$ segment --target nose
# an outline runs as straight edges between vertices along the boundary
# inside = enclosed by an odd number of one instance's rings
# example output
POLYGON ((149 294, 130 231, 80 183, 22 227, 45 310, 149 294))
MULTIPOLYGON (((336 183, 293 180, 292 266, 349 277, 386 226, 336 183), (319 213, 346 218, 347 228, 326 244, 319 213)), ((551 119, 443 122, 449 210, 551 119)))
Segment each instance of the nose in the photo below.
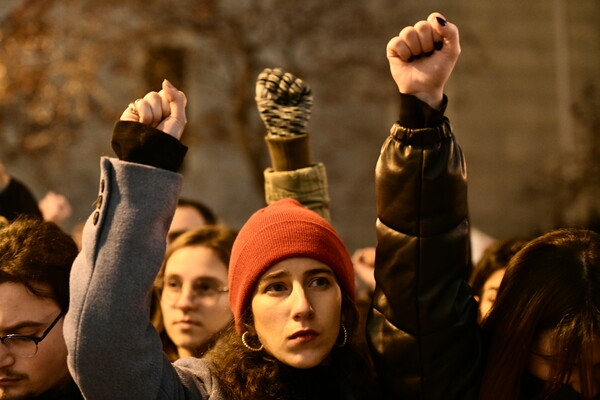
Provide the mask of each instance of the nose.
POLYGON ((311 301, 307 295, 305 290, 298 284, 294 284, 292 292, 290 296, 290 300, 292 303, 291 313, 294 320, 299 320, 312 318, 314 314, 314 310, 311 301))
MULTIPOLYGON (((581 380, 581 376, 577 370, 572 371, 569 383, 572 389, 581 394, 583 394, 583 384, 581 380)), ((598 395, 599 391, 599 386, 600 382, 598 380, 598 374, 594 374, 591 378, 592 381, 587 384, 590 393, 586 394, 594 398, 598 395)))
POLYGON ((181 291, 175 303, 175 307, 183 311, 188 311, 194 308, 195 304, 195 297, 192 289, 184 286, 181 291))
POLYGON ((14 364, 15 360, 15 356, 9 352, 5 345, 4 344, 0 344, 0 368, 8 367, 14 364))

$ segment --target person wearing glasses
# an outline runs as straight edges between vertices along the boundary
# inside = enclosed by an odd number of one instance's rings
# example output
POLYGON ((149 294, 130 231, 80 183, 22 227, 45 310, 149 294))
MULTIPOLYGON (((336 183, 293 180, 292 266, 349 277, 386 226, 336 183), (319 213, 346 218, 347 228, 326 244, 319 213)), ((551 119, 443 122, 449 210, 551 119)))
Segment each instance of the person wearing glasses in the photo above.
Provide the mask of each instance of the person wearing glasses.
POLYGON ((155 282, 155 291, 158 301, 153 320, 163 343, 163 349, 171 361, 187 356, 200 356, 214 344, 214 339, 233 318, 228 299, 228 267, 236 231, 220 225, 213 225, 186 232, 177 237, 170 245, 165 256, 165 260, 155 282))
POLYGON ((69 306, 69 272, 78 250, 72 238, 53 223, 35 219, 20 218, 0 229, 0 399, 83 399, 69 373, 67 365, 67 351, 63 334, 63 318, 69 306))
POLYGON ((405 82, 401 122, 421 110, 422 121, 413 115, 411 126, 395 125, 382 150, 376 174, 379 218, 373 317, 369 325, 370 349, 378 370, 377 382, 370 381, 370 365, 354 347, 358 316, 354 299, 354 276, 351 258, 333 227, 324 219, 292 199, 282 199, 254 213, 239 232, 232 250, 228 279, 229 296, 235 322, 203 359, 187 357, 172 363, 163 355, 159 337, 147 318, 152 285, 163 261, 168 227, 181 189, 182 177, 176 173, 186 151, 180 140, 186 121, 186 95, 164 81, 162 92, 151 92, 125 109, 113 132, 113 145, 119 158, 101 158, 100 203, 87 221, 82 251, 73 265, 71 307, 65 319, 65 337, 69 351, 69 368, 86 398, 195 399, 376 399, 380 390, 386 398, 419 398, 474 399, 480 365, 477 350, 470 351, 477 339, 476 305, 464 280, 465 270, 456 264, 468 261, 468 218, 462 200, 466 198, 466 177, 462 155, 444 113, 443 89, 460 51, 457 28, 436 12, 418 24, 422 45, 416 27, 404 28, 418 37, 400 62, 394 54, 408 44, 400 37, 393 38, 388 51, 392 73, 404 70, 393 78, 405 82), (440 279, 419 280, 414 270, 423 264, 440 279), (420 202, 424 192, 435 198, 428 202, 420 202), (119 144, 119 138, 129 135, 135 139, 119 144), (423 57, 410 66, 403 65, 416 57, 423 57))

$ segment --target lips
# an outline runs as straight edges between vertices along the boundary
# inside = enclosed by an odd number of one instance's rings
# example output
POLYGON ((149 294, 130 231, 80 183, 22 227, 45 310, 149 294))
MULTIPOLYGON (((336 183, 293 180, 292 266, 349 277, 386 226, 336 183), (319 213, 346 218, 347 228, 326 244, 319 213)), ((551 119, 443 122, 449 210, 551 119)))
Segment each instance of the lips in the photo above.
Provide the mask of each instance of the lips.
POLYGON ((320 334, 316 331, 311 329, 307 329, 305 330, 301 330, 296 332, 288 337, 288 340, 293 341, 295 341, 301 343, 306 343, 315 340, 319 335, 320 334))
POLYGON ((22 380, 22 378, 16 377, 0 377, 0 386, 6 386, 13 385, 17 383, 22 380))
POLYGON ((173 324, 177 325, 182 326, 201 326, 201 324, 195 321, 189 320, 179 320, 181 321, 177 321, 173 324))

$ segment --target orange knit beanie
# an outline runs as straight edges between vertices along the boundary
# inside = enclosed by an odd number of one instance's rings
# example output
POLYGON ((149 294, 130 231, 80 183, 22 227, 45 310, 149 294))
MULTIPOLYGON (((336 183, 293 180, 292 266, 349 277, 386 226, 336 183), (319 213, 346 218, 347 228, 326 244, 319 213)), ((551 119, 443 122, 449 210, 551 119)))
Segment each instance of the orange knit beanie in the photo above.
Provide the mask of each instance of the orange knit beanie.
POLYGON ((257 283, 263 273, 278 262, 295 257, 306 257, 321 261, 332 269, 342 290, 354 300, 354 275, 352 262, 347 250, 340 238, 333 228, 326 220, 293 199, 283 199, 259 210, 250 217, 240 231, 233 245, 228 274, 230 303, 233 312, 238 333, 242 334, 241 317, 252 297, 257 283))

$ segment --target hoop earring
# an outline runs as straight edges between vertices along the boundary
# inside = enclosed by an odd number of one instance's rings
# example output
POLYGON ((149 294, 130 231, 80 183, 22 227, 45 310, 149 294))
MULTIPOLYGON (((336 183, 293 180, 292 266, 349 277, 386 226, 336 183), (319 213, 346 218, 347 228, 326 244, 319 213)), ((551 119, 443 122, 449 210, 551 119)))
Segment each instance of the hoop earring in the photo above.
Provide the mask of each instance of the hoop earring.
POLYGON ((343 332, 343 339, 342 343, 337 343, 336 341, 336 346, 339 347, 343 347, 346 345, 348 337, 347 331, 345 326, 343 322, 341 325, 341 328, 343 332))
POLYGON ((248 349, 252 351, 257 352, 262 350, 264 346, 261 344, 259 348, 254 348, 249 345, 246 340, 246 335, 250 332, 246 331, 245 331, 242 336, 241 339, 244 346, 248 349))

